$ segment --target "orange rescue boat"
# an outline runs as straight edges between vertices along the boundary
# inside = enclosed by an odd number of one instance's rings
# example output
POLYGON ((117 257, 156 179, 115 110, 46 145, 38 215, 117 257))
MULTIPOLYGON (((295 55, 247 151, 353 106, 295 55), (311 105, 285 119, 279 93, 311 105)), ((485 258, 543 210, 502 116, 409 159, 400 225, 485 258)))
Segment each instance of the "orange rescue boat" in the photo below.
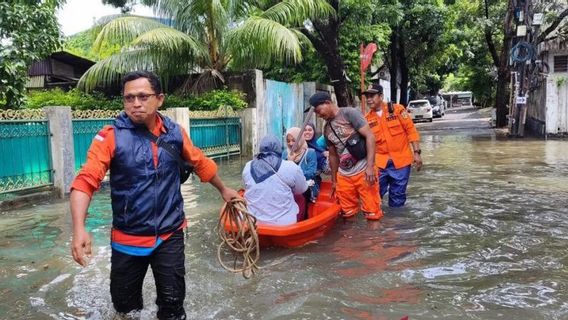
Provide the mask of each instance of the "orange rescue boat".
MULTIPOLYGON (((316 202, 308 204, 308 219, 286 226, 277 226, 257 223, 257 231, 261 247, 266 247, 273 246, 290 248, 302 246, 308 243, 316 240, 322 237, 333 228, 340 213, 340 206, 332 199, 330 199, 331 183, 326 181, 321 181, 320 192, 316 202)), ((230 229, 229 223, 225 223, 225 229, 230 229)))

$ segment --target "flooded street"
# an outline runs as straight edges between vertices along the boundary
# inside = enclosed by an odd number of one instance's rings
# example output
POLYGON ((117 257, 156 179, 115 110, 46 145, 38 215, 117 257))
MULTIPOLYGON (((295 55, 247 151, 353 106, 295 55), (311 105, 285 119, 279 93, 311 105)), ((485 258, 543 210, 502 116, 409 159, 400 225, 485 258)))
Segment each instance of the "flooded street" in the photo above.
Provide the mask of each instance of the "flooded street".
MULTIPOLYGON (((418 125, 422 138, 424 169, 411 175, 406 208, 393 210, 384 205, 385 217, 377 222, 368 222, 361 215, 352 221, 339 220, 334 230, 319 242, 295 249, 268 249, 261 252, 261 270, 250 281, 222 269, 216 257, 218 239, 215 230, 222 199, 212 186, 200 184, 197 179, 183 185, 189 232, 186 241, 186 310, 189 319, 398 319, 407 315, 412 319, 568 319, 568 141, 499 138, 487 125, 487 119, 479 120, 472 111, 447 115, 445 119, 418 125)), ((86 269, 73 263, 70 253, 71 225, 68 203, 63 200, 0 214, 0 319, 111 319, 114 315, 109 293, 110 253, 109 237, 111 216, 109 189, 104 189, 95 196, 88 220, 88 227, 94 238, 94 254, 86 269)), ((219 162, 221 177, 232 187, 239 188, 241 169, 247 159, 219 162)), ((152 275, 149 271, 145 281, 143 319, 153 319, 157 310, 152 275)))

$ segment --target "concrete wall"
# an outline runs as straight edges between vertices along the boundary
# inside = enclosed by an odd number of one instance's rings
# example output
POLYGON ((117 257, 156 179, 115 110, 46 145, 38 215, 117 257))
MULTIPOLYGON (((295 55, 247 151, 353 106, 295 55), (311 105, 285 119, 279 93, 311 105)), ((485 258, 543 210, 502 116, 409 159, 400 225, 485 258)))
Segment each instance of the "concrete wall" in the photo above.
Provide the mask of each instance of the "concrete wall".
MULTIPOLYGON (((284 139, 284 131, 289 127, 302 125, 304 120, 304 111, 309 105, 308 100, 315 92, 326 91, 330 93, 334 102, 336 102, 333 86, 317 84, 313 82, 297 83, 287 83, 266 79, 264 79, 262 70, 252 70, 244 73, 227 76, 228 87, 245 93, 248 107, 240 112, 242 127, 242 155, 249 158, 258 152, 258 144, 264 135, 271 134, 284 139)), ((323 121, 314 117, 313 121, 316 125, 317 131, 321 132, 323 121)))
POLYGON ((70 107, 45 107, 44 111, 47 117, 49 124, 49 129, 51 133, 50 141, 51 145, 51 152, 53 168, 53 175, 54 187, 59 197, 63 198, 66 194, 70 192, 70 187, 75 175, 74 169, 75 163, 73 136, 72 115, 70 107))

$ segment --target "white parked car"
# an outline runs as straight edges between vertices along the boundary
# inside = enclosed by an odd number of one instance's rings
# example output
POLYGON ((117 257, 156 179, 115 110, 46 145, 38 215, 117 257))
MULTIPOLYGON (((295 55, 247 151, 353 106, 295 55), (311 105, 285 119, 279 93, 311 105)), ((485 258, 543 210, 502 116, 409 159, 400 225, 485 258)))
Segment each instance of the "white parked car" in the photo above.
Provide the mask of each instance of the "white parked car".
POLYGON ((407 110, 410 114, 413 121, 420 121, 425 120, 432 123, 433 117, 433 108, 428 100, 413 100, 408 103, 407 110))

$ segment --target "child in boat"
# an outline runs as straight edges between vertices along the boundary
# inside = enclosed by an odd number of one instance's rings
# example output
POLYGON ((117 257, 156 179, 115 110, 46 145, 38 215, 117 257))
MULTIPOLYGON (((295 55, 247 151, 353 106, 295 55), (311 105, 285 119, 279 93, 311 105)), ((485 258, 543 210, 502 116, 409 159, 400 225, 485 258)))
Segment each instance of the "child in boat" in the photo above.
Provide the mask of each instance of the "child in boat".
POLYGON ((303 136, 301 137, 296 151, 294 153, 292 149, 301 130, 299 127, 292 127, 287 130, 286 135, 287 148, 282 155, 284 159, 292 161, 298 165, 302 170, 309 186, 309 192, 306 193, 306 199, 311 202, 315 202, 316 199, 319 193, 319 188, 321 180, 317 168, 317 155, 315 149, 309 148, 303 136))
POLYGON ((300 211, 298 205, 293 198, 295 194, 302 195, 308 188, 307 182, 301 169, 292 162, 282 159, 282 143, 275 136, 266 136, 261 140, 259 154, 245 165, 242 174, 242 183, 245 189, 244 197, 247 202, 249 212, 256 217, 259 222, 276 225, 289 225, 297 222, 300 211))

